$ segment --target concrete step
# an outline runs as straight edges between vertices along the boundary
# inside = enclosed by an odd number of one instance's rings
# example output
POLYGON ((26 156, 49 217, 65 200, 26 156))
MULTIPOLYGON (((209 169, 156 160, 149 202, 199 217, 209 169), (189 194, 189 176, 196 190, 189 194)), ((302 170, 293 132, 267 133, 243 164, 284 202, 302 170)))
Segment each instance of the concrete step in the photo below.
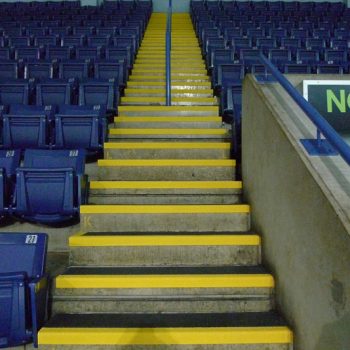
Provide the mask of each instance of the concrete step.
MULTIPOLYGON (((209 77, 205 75, 201 76, 181 75, 173 75, 172 77, 172 81, 177 82, 175 81, 184 82, 209 82, 210 78, 209 77)), ((164 82, 166 78, 158 75, 138 75, 134 74, 136 75, 132 75, 129 77, 129 81, 137 81, 142 82, 153 81, 158 82, 156 81, 164 82)))
MULTIPOLYGON (((213 98, 213 91, 210 89, 187 89, 189 90, 171 89, 171 97, 174 98, 185 98, 183 97, 190 98, 188 97, 195 98, 202 97, 209 98, 213 98)), ((165 98, 166 94, 166 89, 144 89, 126 88, 125 91, 125 97, 160 97, 165 98)))
POLYGON ((209 129, 220 128, 222 127, 222 118, 217 116, 203 116, 196 117, 190 116, 182 117, 160 116, 154 117, 150 116, 138 117, 121 117, 119 116, 114 118, 114 126, 117 128, 140 128, 153 129, 168 128, 172 129, 179 128, 191 129, 198 128, 205 128, 209 129))
POLYGON ((87 232, 107 232, 109 231, 126 233, 137 232, 224 232, 245 232, 250 230, 250 207, 247 205, 82 205, 80 208, 81 230, 87 232))
MULTIPOLYGON (((178 89, 178 90, 182 89, 186 90, 193 89, 199 90, 197 89, 204 89, 206 90, 211 88, 211 83, 209 82, 193 82, 189 83, 181 82, 172 82, 171 86, 173 90, 174 89, 178 89)), ((165 82, 145 82, 133 81, 129 81, 127 84, 128 88, 141 89, 156 89, 165 88, 166 84, 165 82)))
MULTIPOLYGON (((173 70, 171 71, 172 79, 177 77, 184 76, 199 77, 203 77, 203 76, 207 77, 207 72, 203 69, 198 69, 197 67, 196 71, 192 71, 189 69, 184 70, 177 68, 179 69, 173 70)), ((141 76, 155 76, 164 77, 166 76, 166 72, 162 69, 156 70, 155 69, 151 70, 136 68, 132 71, 133 76, 134 75, 141 76)))
POLYGON ((40 349, 63 349, 67 350, 116 348, 138 350, 160 349, 165 350, 250 350, 291 350, 293 339, 292 333, 282 318, 275 311, 265 313, 223 313, 201 314, 164 314, 160 313, 144 314, 102 314, 98 313, 84 314, 59 314, 53 317, 39 332, 38 336, 40 349))
POLYGON ((273 306, 273 298, 274 278, 261 267, 225 267, 219 266, 181 267, 70 267, 61 275, 56 278, 53 302, 53 313, 132 313, 175 312, 187 313, 240 312, 263 312, 270 311, 273 306))
POLYGON ((219 115, 219 110, 218 106, 188 106, 185 108, 181 106, 160 106, 162 107, 154 106, 120 106, 118 109, 118 116, 150 116, 148 115, 156 116, 174 116, 178 117, 183 116, 208 116, 219 115))
POLYGON ((221 232, 213 233, 209 232, 192 234, 184 233, 153 233, 145 234, 137 233, 130 234, 111 232, 90 233, 80 232, 69 237, 70 259, 70 264, 74 266, 204 266, 252 266, 261 264, 261 241, 258 235, 251 233, 229 233, 221 232))
POLYGON ((109 142, 104 144, 104 159, 228 159, 230 156, 230 143, 218 142, 220 143, 212 142, 142 142, 109 142))
MULTIPOLYGON (((177 106, 210 106, 215 105, 219 104, 216 97, 172 97, 171 101, 172 105, 177 106)), ((142 106, 147 105, 166 106, 166 97, 145 97, 133 96, 131 97, 121 97, 121 105, 129 105, 131 106, 140 105, 142 106)))
POLYGON ((225 128, 206 129, 202 128, 190 129, 181 128, 169 129, 163 128, 159 129, 131 128, 127 128, 123 129, 119 128, 111 128, 109 131, 109 140, 117 141, 118 140, 125 141, 129 140, 143 142, 152 140, 165 141, 173 140, 180 141, 186 141, 193 142, 202 140, 205 141, 215 141, 219 142, 224 141, 230 141, 230 131, 225 128))
MULTIPOLYGON (((165 60, 159 59, 143 59, 142 61, 135 63, 137 68, 146 68, 148 67, 152 69, 156 68, 156 67, 160 68, 165 69, 166 65, 165 60)), ((205 68, 204 63, 198 61, 186 60, 186 67, 201 68, 201 69, 205 68)), ((171 67, 174 68, 180 68, 184 66, 184 61, 180 60, 172 59, 171 63, 171 67)))
MULTIPOLYGON (((194 74, 194 73, 199 74, 207 75, 207 70, 203 67, 193 67, 195 68, 189 67, 185 67, 175 66, 177 67, 172 67, 171 73, 176 73, 181 72, 179 73, 188 72, 194 74)), ((150 67, 144 68, 140 67, 139 68, 137 64, 135 64, 133 70, 133 74, 144 73, 148 73, 165 75, 167 69, 158 67, 153 67, 153 69, 150 69, 150 67)))
POLYGON ((242 187, 242 183, 237 181, 205 181, 201 182, 197 181, 90 181, 89 204, 111 204, 115 205, 126 204, 135 204, 137 205, 150 204, 236 204, 241 202, 242 187))

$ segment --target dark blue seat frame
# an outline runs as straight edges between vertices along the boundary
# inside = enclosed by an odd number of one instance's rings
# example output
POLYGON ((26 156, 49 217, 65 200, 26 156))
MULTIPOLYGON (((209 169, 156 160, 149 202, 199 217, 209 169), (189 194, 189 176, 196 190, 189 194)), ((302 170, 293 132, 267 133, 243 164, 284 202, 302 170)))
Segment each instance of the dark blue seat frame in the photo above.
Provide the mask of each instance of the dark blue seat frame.
POLYGON ((0 253, 2 261, 0 268, 0 303, 1 307, 0 320, 0 348, 22 345, 33 340, 35 348, 38 344, 37 333, 46 320, 47 316, 48 284, 48 276, 45 271, 48 236, 43 233, 0 233, 0 253))
POLYGON ((86 151, 81 149, 79 150, 25 150, 23 167, 17 169, 16 174, 16 185, 14 203, 12 211, 15 216, 26 220, 50 225, 65 222, 79 217, 79 211, 80 205, 86 203, 87 193, 87 177, 84 173, 86 151), (50 196, 46 195, 50 192, 50 196))

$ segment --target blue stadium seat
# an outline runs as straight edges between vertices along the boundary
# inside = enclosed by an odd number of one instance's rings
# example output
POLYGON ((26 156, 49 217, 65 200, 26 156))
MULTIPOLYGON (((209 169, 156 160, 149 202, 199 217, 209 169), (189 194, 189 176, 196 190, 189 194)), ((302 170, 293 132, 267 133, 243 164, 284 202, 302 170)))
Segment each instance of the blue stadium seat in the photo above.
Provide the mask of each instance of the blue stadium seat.
POLYGON ((232 39, 231 45, 235 53, 236 58, 239 59, 241 50, 247 49, 251 49, 253 48, 252 39, 250 38, 236 38, 232 39))
POLYGON ((292 58, 296 58, 296 53, 299 48, 302 48, 302 44, 300 39, 290 38, 281 38, 281 44, 280 48, 283 49, 287 49, 291 51, 292 57, 292 58))
POLYGON ((36 63, 32 62, 28 63, 25 64, 24 69, 24 78, 27 79, 49 79, 54 78, 54 65, 48 62, 43 62, 37 61, 36 63))
POLYGON ((100 104, 105 106, 108 112, 116 113, 116 111, 119 100, 119 93, 116 88, 116 83, 115 79, 109 79, 108 81, 95 79, 83 82, 79 85, 79 105, 96 105, 100 104))
POLYGON ((260 64, 261 62, 260 55, 262 54, 261 50, 257 49, 242 49, 240 52, 240 60, 247 68, 249 72, 250 70, 252 65, 255 64, 260 64))
POLYGON ((269 51, 269 56, 268 56, 271 62, 275 64, 276 64, 280 69, 282 65, 291 63, 292 61, 291 51, 287 49, 272 49, 270 50, 269 51))
POLYGON ((333 49, 338 50, 336 49, 345 50, 343 49, 348 50, 349 48, 349 43, 348 39, 340 39, 332 38, 330 41, 330 47, 333 49))
POLYGON ((48 284, 48 277, 45 271, 48 236, 43 233, 8 233, 2 232, 0 235, 0 254, 2 258, 2 262, 0 266, 0 332, 1 338, 0 347, 9 347, 22 345, 33 340, 36 347, 37 345, 37 335, 38 331, 46 320, 47 310, 48 284))
POLYGON ((36 36, 34 39, 34 46, 44 46, 48 45, 55 46, 59 45, 59 37, 55 35, 49 35, 51 36, 45 35, 47 36, 36 36))
POLYGON ((310 74, 312 73, 311 68, 312 67, 306 64, 288 64, 284 66, 284 73, 287 74, 310 74))
POLYGON ((23 47, 15 49, 15 59, 17 60, 19 59, 35 61, 33 60, 39 60, 43 58, 43 49, 34 47, 23 47))
POLYGON ((131 71, 133 60, 131 56, 130 50, 127 48, 107 48, 106 51, 105 56, 106 54, 106 60, 110 61, 114 61, 125 60, 127 65, 127 69, 131 71))
POLYGON ((71 220, 79 216, 79 207, 86 202, 87 186, 87 178, 84 174, 85 162, 85 150, 25 150, 24 157, 23 167, 17 169, 16 174, 15 204, 13 210, 14 215, 26 220, 48 224, 55 224, 71 220), (46 195, 50 192, 50 196, 46 195))
POLYGON ((10 36, 8 40, 8 45, 14 47, 24 47, 31 46, 31 37, 27 36, 20 36, 16 37, 14 36, 10 36))
POLYGON ((106 139, 107 125, 105 108, 99 105, 93 106, 72 106, 64 105, 59 107, 58 113, 55 116, 55 147, 67 149, 72 148, 82 148, 89 152, 96 152, 101 150, 106 139))
POLYGON ((318 66, 317 64, 316 70, 317 74, 344 74, 344 69, 343 67, 339 65, 323 64, 319 64, 318 66))
POLYGON ((0 105, 21 104, 29 104, 31 97, 31 91, 28 82, 23 82, 19 80, 7 81, 9 80, 2 80, 0 83, 0 105))
POLYGON ((30 35, 36 37, 40 37, 47 36, 48 34, 48 28, 46 27, 39 27, 35 28, 31 27, 32 28, 28 28, 27 31, 28 35, 30 35))
POLYGON ((46 49, 46 59, 49 60, 69 60, 73 58, 73 48, 69 47, 55 47, 51 46, 46 49))
POLYGON ((86 41, 86 37, 82 35, 77 35, 79 36, 65 36, 61 38, 61 46, 85 46, 86 41))
POLYGON ((71 81, 63 80, 47 80, 36 85, 36 104, 40 106, 50 105, 54 105, 71 104, 74 102, 74 96, 73 85, 74 81, 70 80, 71 81))
POLYGON ((216 91, 220 92, 222 90, 232 86, 241 86, 244 76, 244 66, 241 64, 221 64, 218 68, 218 82, 216 86, 214 87, 216 91))
POLYGON ((100 36, 89 36, 87 39, 87 45, 90 47, 99 47, 103 46, 107 47, 111 45, 112 44, 111 37, 110 35, 102 35, 104 36, 98 35, 100 36))
POLYGON ((93 26, 89 27, 87 26, 73 26, 72 28, 72 32, 74 36, 83 36, 94 35, 95 33, 95 27, 93 26))
POLYGON ((299 49, 297 52, 297 63, 308 64, 315 66, 320 60, 320 55, 318 50, 311 50, 299 49))
POLYGON ((15 62, 1 62, 0 60, 0 79, 17 79, 19 74, 18 69, 18 64, 15 62))
POLYGON ((277 44, 276 39, 270 38, 258 38, 256 42, 256 47, 260 49, 266 55, 268 55, 269 50, 277 47, 277 44))
POLYGON ((337 64, 344 65, 344 67, 347 66, 347 61, 348 51, 343 49, 338 49, 334 50, 330 49, 326 49, 324 53, 324 61, 328 63, 329 64, 337 64))
POLYGON ((66 62, 61 62, 59 65, 59 77, 60 79, 64 79, 75 78, 81 80, 89 78, 89 72, 90 70, 89 65, 89 61, 83 62, 77 62, 73 60, 72 61, 66 62))
POLYGON ((49 124, 53 117, 53 110, 51 106, 38 106, 16 105, 11 105, 9 112, 3 115, 3 146, 7 149, 11 149, 42 148, 46 148, 50 146, 49 124))
POLYGON ((118 31, 117 27, 99 27, 101 28, 96 28, 96 35, 101 36, 115 36, 119 34, 119 29, 118 31))
POLYGON ((113 38, 113 42, 115 47, 118 48, 129 48, 132 61, 133 62, 135 56, 136 50, 136 43, 135 38, 134 38, 127 36, 119 36, 121 35, 118 36, 113 38))
POLYGON ((104 50, 100 47, 77 47, 76 50, 76 59, 81 60, 97 60, 104 57, 104 50))
MULTIPOLYGON (((12 195, 14 187, 15 179, 15 173, 16 169, 20 164, 20 150, 0 150, 0 219, 4 218, 9 212, 10 205, 12 201, 12 195)), ((1 312, 0 317, 1 319, 1 312)), ((1 330, 1 323, 0 328, 1 330)), ((1 347, 1 341, 0 344, 1 347)))
POLYGON ((118 86, 122 88, 124 88, 126 84, 126 73, 124 70, 124 65, 122 61, 122 63, 114 62, 99 62, 94 64, 94 70, 95 78, 98 79, 110 79, 112 78, 116 80, 118 86))
POLYGON ((14 58, 14 50, 11 48, 2 48, 1 46, 0 51, 0 60, 10 60, 14 58))

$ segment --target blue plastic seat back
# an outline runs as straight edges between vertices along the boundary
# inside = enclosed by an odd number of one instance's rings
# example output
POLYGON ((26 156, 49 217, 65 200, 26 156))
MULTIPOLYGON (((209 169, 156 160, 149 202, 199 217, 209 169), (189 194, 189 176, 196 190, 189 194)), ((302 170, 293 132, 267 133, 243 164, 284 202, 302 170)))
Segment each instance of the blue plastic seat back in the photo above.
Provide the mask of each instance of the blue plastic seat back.
POLYGON ((56 114, 55 119, 56 128, 55 129, 55 133, 56 147, 61 148, 82 148, 94 151, 101 149, 106 136, 106 128, 105 117, 100 114, 103 113, 100 105, 96 106, 66 106, 59 109, 59 113, 56 114))
POLYGON ((264 75, 268 74, 268 70, 265 65, 259 64, 254 64, 256 65, 252 65, 251 69, 251 73, 254 74, 260 75, 264 75))
POLYGON ((112 42, 111 39, 112 38, 108 35, 100 36, 100 35, 98 36, 89 36, 87 40, 87 43, 89 47, 95 47, 106 46, 110 46, 112 42))
POLYGON ((269 49, 276 48, 277 46, 277 44, 276 39, 268 38, 258 38, 256 42, 256 47, 260 49, 266 54, 267 54, 269 49))
POLYGON ((348 54, 347 50, 343 50, 339 49, 335 50, 326 49, 325 52, 324 61, 325 61, 329 64, 347 64, 347 54, 348 54))
POLYGON ((21 27, 7 27, 6 29, 5 27, 4 33, 6 36, 13 37, 20 37, 24 35, 24 29, 21 27))
POLYGON ((4 169, 5 170, 5 174, 8 178, 15 175, 16 168, 19 166, 20 162, 20 155, 21 155, 19 150, 0 150, 0 168, 4 169))
MULTIPOLYGON (((93 26, 89 27, 83 26, 74 26, 72 29, 74 37, 75 36, 82 36, 91 35, 95 34, 95 27, 93 26)), ((68 24, 67 22, 66 25, 68 24)))
POLYGON ((117 102, 118 94, 114 87, 115 85, 115 80, 110 78, 110 81, 97 81, 95 80, 87 82, 81 83, 79 87, 79 105, 96 105, 98 104, 105 105, 108 110, 113 110, 116 108, 118 101, 117 102))
POLYGON ((8 273, 25 272, 27 279, 39 278, 45 273, 48 236, 43 233, 37 233, 33 234, 29 233, 0 233, 0 254, 1 258, 0 273, 8 273))
POLYGON ((326 29, 314 29, 313 32, 313 36, 314 38, 318 38, 328 40, 331 36, 330 30, 326 29))
POLYGON ((278 64, 283 63, 287 63, 291 61, 291 51, 287 49, 270 49, 269 52, 269 58, 271 61, 272 62, 278 64))
POLYGON ((320 65, 317 65, 317 69, 316 67, 317 74, 344 74, 344 70, 342 66, 338 65, 333 65, 324 64, 320 65))
POLYGON ((59 64, 59 78, 62 79, 76 78, 80 80, 85 79, 89 77, 89 66, 88 62, 82 63, 84 62, 79 62, 72 61, 68 62, 63 62, 59 64))
POLYGON ((9 46, 18 47, 23 47, 30 46, 31 44, 31 38, 26 36, 20 36, 16 37, 10 37, 8 42, 9 46))
POLYGON ((46 45, 57 46, 59 43, 59 37, 55 35, 52 35, 48 36, 36 36, 34 40, 34 45, 37 46, 46 45))
POLYGON ((242 84, 242 81, 244 77, 244 66, 240 64, 223 64, 219 66, 218 73, 218 81, 219 85, 225 87, 242 84))
POLYGON ((49 29, 49 34, 52 35, 65 35, 69 34, 68 32, 68 28, 64 26, 64 27, 57 26, 55 27, 50 25, 46 25, 49 29))
POLYGON ((261 62, 260 58, 261 52, 261 50, 257 49, 242 49, 240 52, 240 60, 249 65, 255 64, 259 64, 261 62))
POLYGON ((79 36, 64 36, 61 40, 61 46, 84 46, 85 44, 86 37, 85 36, 81 36, 77 35, 79 36))
POLYGON ((38 62, 36 63, 26 63, 24 69, 24 78, 27 79, 32 79, 30 78, 37 79, 48 79, 53 78, 53 66, 51 63, 45 62, 38 62))
POLYGON ((319 62, 319 52, 316 50, 309 50, 299 49, 297 52, 297 61, 298 63, 315 64, 318 62, 319 62))
POLYGON ((89 59, 94 60, 101 58, 101 48, 99 47, 80 47, 76 48, 76 58, 80 60, 85 60, 89 59))
POLYGON ((124 65, 119 63, 105 62, 98 62, 100 63, 95 63, 94 70, 95 74, 95 78, 100 79, 109 79, 114 78, 119 86, 123 86, 126 82, 126 77, 124 73, 124 65))
POLYGON ((18 77, 18 66, 16 62, 0 62, 0 79, 17 79, 18 77))
POLYGON ((7 60, 9 60, 13 58, 13 50, 10 48, 0 48, 0 59, 7 60))
POLYGON ((326 47, 326 43, 324 39, 320 38, 308 38, 307 40, 306 38, 305 44, 306 48, 312 50, 316 50, 323 51, 326 47))
POLYGON ((41 51, 39 48, 29 47, 23 47, 15 49, 15 59, 34 60, 36 60, 41 59, 42 55, 41 56, 41 51))
POLYGON ((305 64, 286 64, 284 68, 284 73, 289 74, 310 74, 311 72, 311 68, 309 65, 305 64))
POLYGON ((73 100, 73 91, 71 83, 63 81, 58 81, 52 80, 54 81, 49 81, 42 83, 36 85, 36 105, 54 105, 67 104, 71 104, 73 100))
POLYGON ((79 175, 83 175, 85 170, 85 154, 84 150, 78 149, 80 150, 26 150, 24 156, 23 167, 27 168, 40 169, 70 168, 71 168, 79 175))
POLYGON ((0 104, 4 105, 17 104, 29 104, 29 84, 27 83, 18 82, 14 81, 15 82, 3 83, 5 82, 0 82, 0 104))
POLYGON ((130 51, 129 49, 115 48, 107 48, 106 51, 106 60, 113 61, 126 60, 127 68, 130 69, 131 67, 131 61, 132 63, 130 51))
POLYGON ((72 57, 72 48, 68 47, 51 47, 51 46, 47 48, 46 53, 46 59, 53 60, 55 59, 60 60, 70 60, 72 57))
POLYGON ((333 49, 341 49, 339 50, 348 49, 349 47, 349 41, 346 39, 340 39, 332 38, 330 41, 330 47, 333 49))
POLYGON ((242 49, 249 49, 253 47, 252 41, 251 38, 236 38, 232 39, 232 44, 231 42, 232 47, 234 50, 237 57, 240 57, 240 53, 242 49))
POLYGON ((117 35, 119 33, 117 27, 99 27, 101 28, 96 28, 96 34, 99 36, 112 36, 110 37, 117 35))
POLYGON ((42 37, 47 36, 48 32, 48 29, 46 27, 42 27, 34 28, 30 27, 32 28, 28 28, 28 35, 31 35, 35 37, 42 37))

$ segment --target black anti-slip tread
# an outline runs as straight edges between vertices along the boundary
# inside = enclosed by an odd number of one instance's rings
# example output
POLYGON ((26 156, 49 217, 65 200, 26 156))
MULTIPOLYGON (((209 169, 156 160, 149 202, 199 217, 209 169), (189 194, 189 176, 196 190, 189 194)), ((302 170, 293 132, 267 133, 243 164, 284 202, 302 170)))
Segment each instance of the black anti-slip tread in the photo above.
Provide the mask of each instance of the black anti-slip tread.
POLYGON ((263 327, 286 326, 286 323, 280 315, 274 311, 268 312, 237 313, 183 314, 86 314, 56 314, 44 327, 50 327, 75 328, 79 327, 86 328, 168 328, 191 327, 263 327))
POLYGON ((63 275, 170 275, 205 274, 211 274, 215 275, 220 274, 267 274, 266 270, 260 266, 208 266, 204 267, 70 267, 65 271, 63 275))

